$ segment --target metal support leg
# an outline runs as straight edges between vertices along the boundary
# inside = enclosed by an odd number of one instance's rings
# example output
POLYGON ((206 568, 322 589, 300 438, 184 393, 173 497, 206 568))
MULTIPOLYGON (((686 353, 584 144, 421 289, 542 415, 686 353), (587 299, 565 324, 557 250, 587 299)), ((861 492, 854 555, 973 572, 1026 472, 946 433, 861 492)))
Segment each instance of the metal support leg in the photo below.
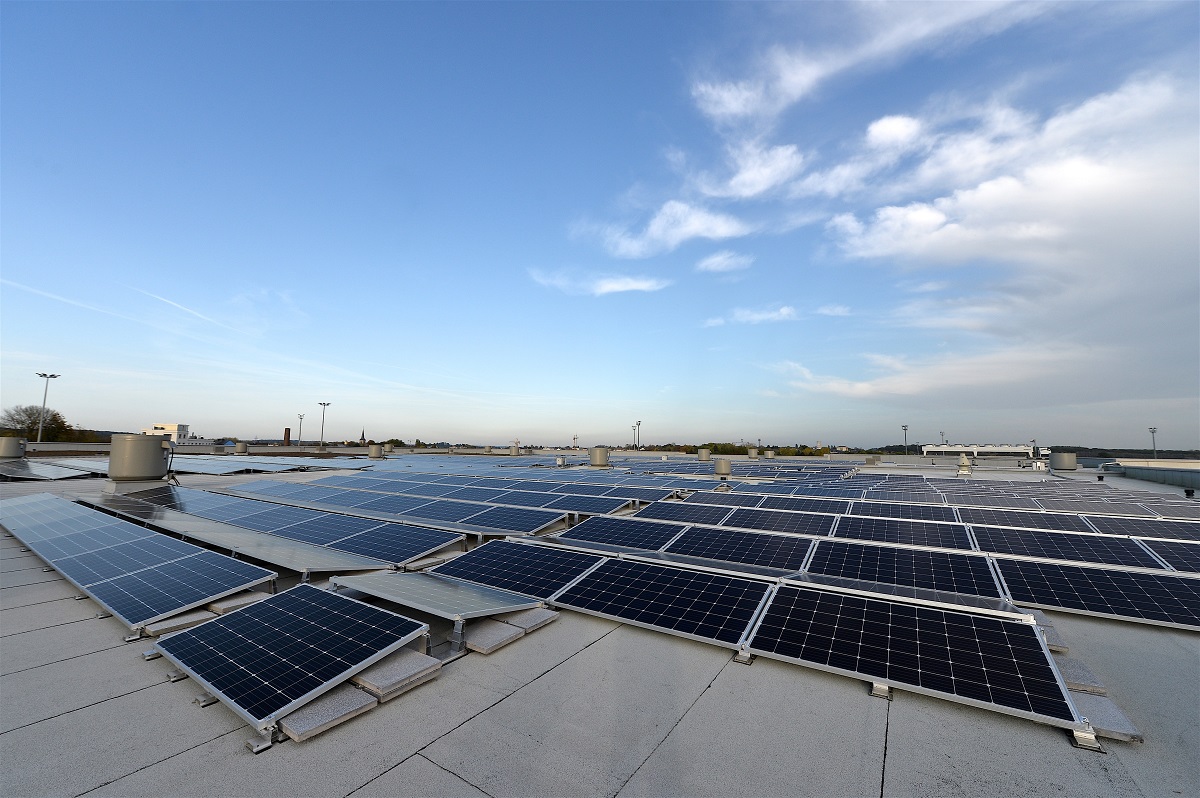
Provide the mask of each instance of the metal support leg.
POLYGON ((454 625, 453 630, 449 638, 451 645, 450 653, 452 656, 460 653, 463 649, 465 642, 465 637, 464 632, 465 622, 462 618, 454 621, 454 625))

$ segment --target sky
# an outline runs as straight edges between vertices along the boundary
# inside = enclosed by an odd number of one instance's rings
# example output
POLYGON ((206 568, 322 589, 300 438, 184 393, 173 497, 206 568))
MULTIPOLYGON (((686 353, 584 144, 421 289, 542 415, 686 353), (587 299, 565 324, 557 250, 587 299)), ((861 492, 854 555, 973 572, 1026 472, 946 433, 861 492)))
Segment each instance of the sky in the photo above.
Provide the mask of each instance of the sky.
POLYGON ((326 401, 325 437, 555 445, 628 445, 640 420, 642 444, 727 441, 878 446, 936 441, 1149 447, 1152 425, 1160 448, 1200 448, 1200 18, 1195 2, 1011 3, 72 3, 5 1, 0 12, 0 406, 39 404, 50 371, 49 405, 78 427, 135 431, 155 423, 187 423, 198 436, 282 437, 284 426, 315 440, 326 401))

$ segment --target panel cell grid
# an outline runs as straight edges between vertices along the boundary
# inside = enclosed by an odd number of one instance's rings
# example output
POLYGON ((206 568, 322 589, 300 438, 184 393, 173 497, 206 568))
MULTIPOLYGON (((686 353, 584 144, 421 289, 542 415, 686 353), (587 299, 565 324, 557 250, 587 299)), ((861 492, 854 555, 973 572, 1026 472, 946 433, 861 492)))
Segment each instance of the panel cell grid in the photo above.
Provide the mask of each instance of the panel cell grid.
POLYGON ((820 514, 749 508, 741 508, 734 511, 719 525, 729 527, 737 527, 799 534, 818 535, 827 535, 833 527, 836 516, 820 514))
POLYGON ((556 604, 629 621, 667 631, 732 645, 739 643, 768 588, 766 583, 715 574, 629 561, 609 560, 555 600, 556 604))
POLYGON ((1095 516, 1088 516, 1087 520, 1102 532, 1114 534, 1124 534, 1142 537, 1196 541, 1200 541, 1200 523, 1196 522, 1158 520, 1154 519, 1095 516))
POLYGON ((561 520, 565 517, 563 512, 528 508, 504 507, 493 507, 468 517, 462 521, 469 525, 516 532, 534 533, 549 525, 561 520))
POLYGON ((636 516, 640 518, 675 521, 697 524, 717 525, 732 511, 727 507, 704 505, 695 505, 679 502, 653 502, 640 510, 636 516))
POLYGON ((1064 532, 1050 532, 988 527, 976 527, 973 531, 981 550, 986 551, 1061 560, 1093 562, 1134 567, 1161 568, 1160 564, 1138 544, 1129 538, 1111 537, 1093 534, 1076 534, 1064 532))
POLYGON ((582 553, 502 541, 492 541, 435 568, 431 572, 463 579, 476 583, 546 599, 604 558, 582 553))
POLYGON ((462 535, 443 531, 402 524, 384 524, 369 530, 352 535, 331 544, 331 548, 378 559, 395 564, 408 562, 423 555, 462 540, 462 535))
POLYGON ((692 527, 665 550, 671 553, 794 571, 800 568, 813 542, 806 538, 788 535, 778 535, 705 527, 692 527))
POLYGON ((909 586, 932 590, 1000 598, 1000 591, 984 557, 971 555, 847 543, 829 540, 819 542, 807 570, 812 573, 866 581, 909 586))
POLYGON ((709 491, 700 491, 686 497, 684 501, 691 504, 700 504, 724 506, 749 507, 758 507, 765 497, 761 495, 742 493, 721 493, 709 491))
POLYGON ((771 509, 812 512, 830 514, 845 514, 849 508, 849 502, 826 499, 792 496, 767 496, 759 506, 763 509, 771 509))
POLYGON ((1015 603, 1076 610, 1101 615, 1112 615, 1200 628, 1200 579, 1167 574, 1154 574, 1029 561, 998 559, 997 564, 1015 603))
POLYGON ((1194 543, 1153 540, 1146 542, 1146 545, 1178 571, 1200 573, 1200 543, 1194 543))
POLYGON ((963 522, 972 525, 981 525, 1054 530, 1074 532, 1092 532, 1091 528, 1078 516, 1059 513, 1039 512, 985 508, 959 507, 959 515, 963 522))
POLYGON ((1076 719, 1041 645, 1034 626, 993 618, 821 591, 784 586, 775 594, 749 646, 755 652, 926 690, 1073 723, 1076 719))
POLYGON ((839 537, 909 545, 927 546, 942 548, 971 549, 971 544, 965 526, 957 524, 937 523, 886 518, 867 518, 852 516, 845 516, 839 519, 835 535, 839 537))
POLYGON ((941 505, 904 504, 891 502, 870 502, 861 501, 853 503, 850 512, 855 515, 927 521, 956 521, 953 508, 941 505))
POLYGON ((601 543, 611 545, 648 550, 657 550, 679 534, 682 528, 675 525, 636 520, 632 518, 617 518, 601 516, 593 516, 562 533, 561 538, 601 543))

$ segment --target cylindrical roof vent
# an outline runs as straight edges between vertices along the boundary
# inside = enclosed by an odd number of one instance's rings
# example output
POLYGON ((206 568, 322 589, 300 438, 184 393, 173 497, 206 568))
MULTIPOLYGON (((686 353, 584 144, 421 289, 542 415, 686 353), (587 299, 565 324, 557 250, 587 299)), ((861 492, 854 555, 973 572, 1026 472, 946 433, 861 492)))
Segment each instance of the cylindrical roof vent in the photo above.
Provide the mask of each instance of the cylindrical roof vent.
POLYGON ((239 455, 244 455, 248 454, 248 444, 244 442, 236 442, 234 450, 234 454, 239 455))
POLYGON ((515 456, 519 455, 520 451, 518 446, 514 445, 509 447, 509 456, 515 456))
POLYGON ((372 459, 380 460, 384 459, 383 454, 383 446, 379 444, 373 444, 369 446, 369 458, 372 459))
POLYGON ((168 435, 114 434, 111 439, 111 447, 109 463, 109 477, 113 482, 132 481, 148 481, 162 479, 166 476, 169 451, 168 435))
POLYGON ((557 467, 566 467, 566 456, 561 454, 556 456, 555 463, 557 467))
POLYGON ((609 467, 609 450, 605 447, 593 447, 589 449, 590 465, 596 467, 609 467))
POLYGON ((1049 465, 1052 470, 1077 470, 1077 455, 1073 452, 1051 452, 1049 456, 1049 465))
POLYGON ((383 445, 383 449, 384 453, 390 453, 394 452, 394 444, 388 443, 383 445))
POLYGON ((731 467, 731 460, 724 458, 718 458, 713 460, 714 466, 714 473, 718 476, 724 479, 730 476, 732 472, 731 467))
POLYGON ((758 449, 754 447, 747 447, 747 457, 754 460, 758 459, 758 449))
POLYGON ((0 439, 0 460, 15 459, 24 457, 26 449, 26 438, 4 437, 0 439))
POLYGON ((493 446, 488 445, 484 447, 484 453, 487 454, 491 454, 493 450, 493 446))
POLYGON ((774 459, 777 453, 773 450, 765 450, 763 454, 766 459, 774 459))
POLYGON ((698 461, 711 461, 712 457, 712 453, 710 449, 704 448, 700 448, 698 451, 698 461))

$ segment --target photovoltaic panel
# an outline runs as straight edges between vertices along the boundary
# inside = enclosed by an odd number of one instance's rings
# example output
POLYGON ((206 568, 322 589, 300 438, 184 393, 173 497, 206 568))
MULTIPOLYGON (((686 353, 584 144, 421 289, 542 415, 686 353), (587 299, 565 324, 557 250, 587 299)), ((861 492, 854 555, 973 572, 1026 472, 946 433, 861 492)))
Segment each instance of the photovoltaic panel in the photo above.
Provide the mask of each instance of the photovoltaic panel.
POLYGON ((300 585, 275 596, 159 640, 156 647, 215 696, 221 699, 260 731, 428 630, 428 625, 309 585, 300 585))
POLYGON ((459 522, 481 512, 485 505, 447 500, 435 500, 403 513, 415 517, 453 522, 459 522))
POLYGON ((598 556, 546 547, 494 540, 435 568, 430 572, 458 578, 492 587, 533 596, 545 600, 605 558, 598 556))
POLYGON ((746 508, 741 508, 733 511, 720 525, 724 526, 813 535, 827 535, 833 527, 836 516, 819 514, 746 508))
POLYGON ((749 493, 722 493, 710 491, 700 491, 689 496, 683 501, 693 504, 702 504, 723 506, 758 507, 763 500, 765 496, 749 493))
POLYGON ((752 652, 870 679, 1025 714, 1031 714, 1074 724, 1077 720, 1033 625, 996 618, 815 590, 784 586, 775 594, 749 644, 752 652))
POLYGON ((1159 520, 1155 519, 1096 516, 1087 516, 1087 520, 1101 532, 1115 534, 1122 534, 1145 537, 1194 541, 1200 541, 1200 523, 1196 522, 1159 520))
POLYGON ((1067 531, 1076 532, 1092 532, 1091 528, 1077 516, 1067 514, 984 508, 960 507, 959 514, 962 521, 967 524, 1067 531))
POLYGON ((1130 619, 1200 628, 1200 579, 1174 575, 1169 573, 1151 574, 1120 570, 997 558, 996 562, 1015 603, 1078 611, 1092 614, 1117 616, 1130 619))
POLYGON ((387 523, 344 538, 330 544, 332 548, 378 559, 395 564, 407 562, 462 540, 463 535, 404 524, 387 523))
POLYGON ((601 516, 593 516, 576 525, 559 536, 564 539, 572 539, 647 550, 657 550, 682 532, 681 526, 650 521, 640 521, 634 518, 617 518, 601 516))
POLYGON ((496 504, 529 507, 543 507, 562 498, 559 494, 533 492, 529 491, 514 491, 503 492, 492 501, 496 504))
POLYGON ((1193 543, 1157 540, 1146 541, 1147 546, 1177 570, 1187 572, 1200 573, 1200 543, 1193 543))
POLYGON ((560 497, 545 507, 549 509, 557 509, 569 512, 601 515, 614 512, 628 505, 630 500, 623 498, 581 495, 569 495, 560 497))
POLYGON ((710 573, 630 561, 608 560, 554 600, 554 604, 669 632, 736 646, 743 636, 768 590, 768 583, 710 573))
POLYGON ((353 506, 366 512, 403 514, 411 512, 420 507, 430 504, 432 500, 427 497, 416 497, 396 495, 379 496, 364 494, 362 501, 356 502, 353 506))
POLYGON ((191 544, 153 532, 151 536, 99 548, 72 556, 55 559, 51 562, 55 568, 81 587, 87 587, 99 582, 197 554, 202 550, 191 544))
POLYGON ((250 515, 237 517, 230 522, 239 526, 260 531, 269 532, 310 520, 317 515, 316 511, 279 505, 268 504, 265 509, 250 515))
POLYGON ((845 514, 849 509, 849 502, 818 498, 791 496, 769 496, 764 498, 759 507, 763 509, 771 509, 812 512, 830 514, 845 514))
POLYGON ((957 524, 938 523, 889 518, 868 518, 853 516, 839 518, 835 536, 839 537, 909 545, 927 546, 943 548, 971 549, 971 544, 965 526, 957 524))
POLYGON ((357 518, 350 516, 334 514, 323 514, 315 518, 279 530, 272 534, 290 539, 318 545, 326 545, 340 539, 380 526, 382 522, 372 519, 357 518))
POLYGON ((559 493, 567 493, 579 495, 586 495, 601 496, 611 490, 611 486, 605 485, 594 485, 573 483, 565 484, 555 484, 551 483, 548 488, 550 492, 559 493))
POLYGON ((1038 502, 1046 509, 1078 513, 1091 513, 1148 517, 1152 517, 1156 514, 1137 504, 1129 502, 1109 502, 1072 499, 1038 498, 1038 502))
POLYGON ((995 597, 1002 596, 984 557, 972 555, 904 548, 864 545, 828 540, 819 542, 807 569, 811 573, 889 584, 904 585, 930 590, 995 597))
POLYGON ((505 507, 491 507, 468 517, 462 522, 474 526, 516 532, 534 533, 551 524, 564 519, 565 515, 560 511, 544 510, 529 508, 505 507))
POLYGON ((985 551, 1062 560, 1093 562, 1134 567, 1162 568, 1156 560, 1134 541, 1128 538, 1089 534, 1035 531, 989 527, 977 527, 972 529, 981 550, 985 551))
POLYGON ((806 538, 788 535, 770 534, 705 527, 691 527, 669 546, 667 552, 730 562, 743 563, 795 571, 800 568, 813 542, 806 538))
POLYGON ((875 502, 855 501, 849 513, 856 515, 915 520, 934 521, 956 521, 953 508, 942 505, 904 504, 892 502, 875 502))
POLYGON ((501 490, 471 487, 463 487, 445 494, 444 498, 470 501, 487 502, 506 492, 501 490))
POLYGON ((643 502, 648 502, 664 500, 673 495, 674 491, 656 488, 624 487, 609 488, 603 495, 631 499, 643 502))
POLYGON ((730 513, 731 509, 727 507, 704 505, 694 505, 682 502, 652 502, 636 513, 637 518, 677 521, 687 523, 716 525, 730 513))

